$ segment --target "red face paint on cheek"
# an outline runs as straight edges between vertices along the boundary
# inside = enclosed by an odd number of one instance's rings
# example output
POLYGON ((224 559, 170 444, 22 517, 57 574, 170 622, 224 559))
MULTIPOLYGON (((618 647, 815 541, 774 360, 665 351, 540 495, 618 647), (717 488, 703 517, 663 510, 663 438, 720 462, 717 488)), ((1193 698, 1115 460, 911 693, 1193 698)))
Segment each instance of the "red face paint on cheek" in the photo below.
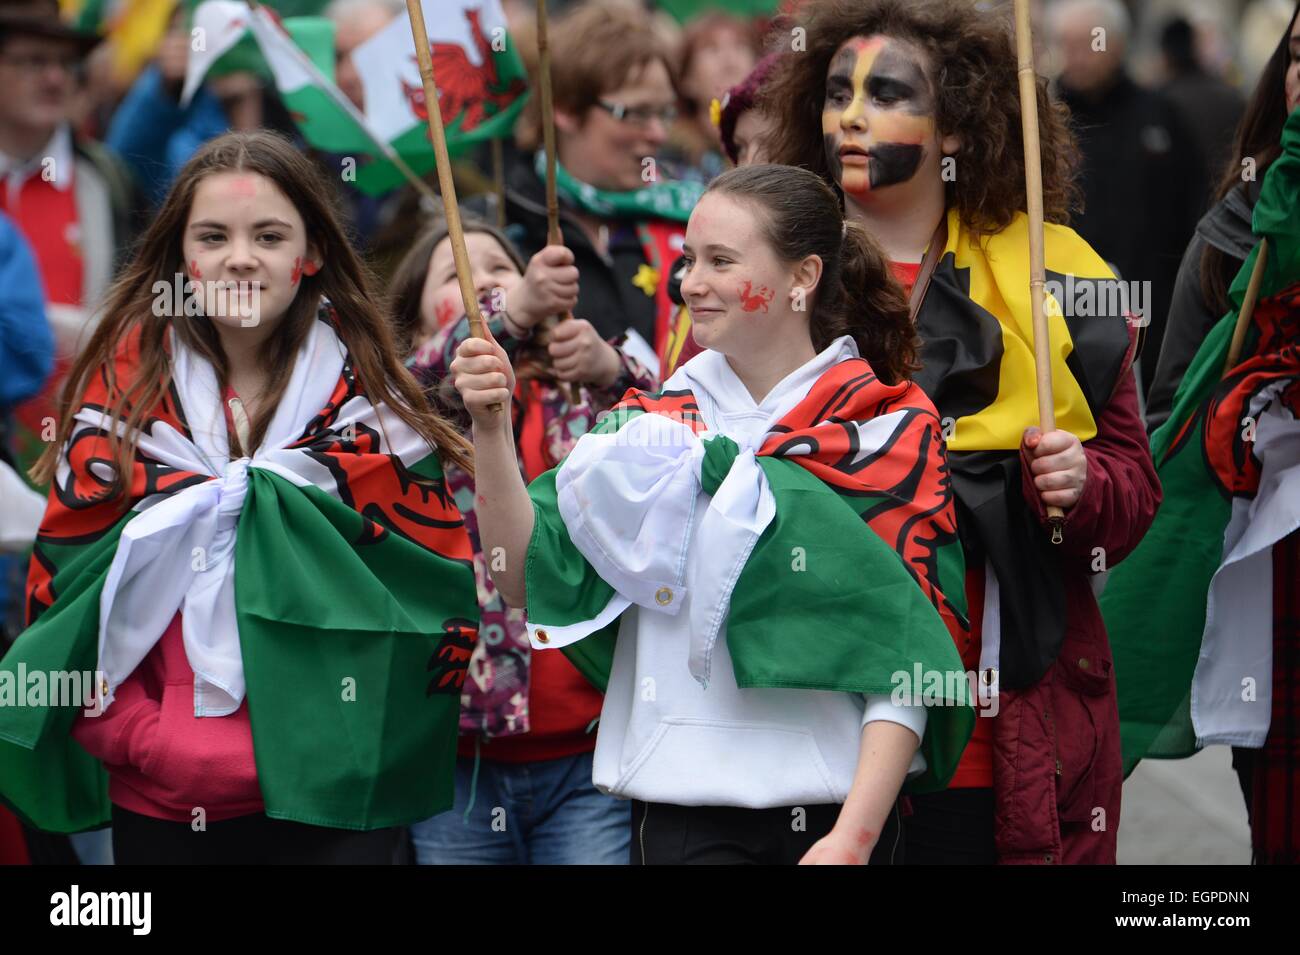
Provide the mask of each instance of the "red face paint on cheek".
POLYGON ((440 328, 454 321, 456 317, 456 307, 454 302, 449 298, 438 302, 435 307, 435 314, 437 325, 440 328))
POLYGON ((197 260, 192 260, 189 264, 190 273, 192 278, 197 280, 201 280, 203 276, 197 264, 197 260))
POLYGON ((776 294, 773 290, 760 285, 757 290, 752 290, 752 284, 748 279, 739 290, 742 310, 751 313, 759 311, 768 312, 768 307, 776 294))
POLYGON ((292 285, 296 285, 300 282, 303 272, 303 267, 301 257, 296 257, 293 264, 290 281, 292 285))

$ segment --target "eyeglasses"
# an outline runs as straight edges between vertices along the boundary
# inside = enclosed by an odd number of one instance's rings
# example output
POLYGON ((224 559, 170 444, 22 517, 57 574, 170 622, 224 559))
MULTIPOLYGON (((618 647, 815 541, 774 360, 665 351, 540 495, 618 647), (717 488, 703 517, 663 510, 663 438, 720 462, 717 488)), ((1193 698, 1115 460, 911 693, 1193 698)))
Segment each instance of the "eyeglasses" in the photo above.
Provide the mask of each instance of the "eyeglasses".
POLYGON ((14 54, 0 54, 0 60, 21 71, 36 74, 44 73, 51 67, 56 67, 70 75, 78 75, 81 68, 81 61, 76 55, 14 54))
POLYGON ((659 107, 647 105, 634 106, 598 100, 596 105, 610 114, 615 120, 639 127, 648 126, 654 119, 658 119, 666 127, 672 125, 678 114, 676 107, 670 105, 659 107))

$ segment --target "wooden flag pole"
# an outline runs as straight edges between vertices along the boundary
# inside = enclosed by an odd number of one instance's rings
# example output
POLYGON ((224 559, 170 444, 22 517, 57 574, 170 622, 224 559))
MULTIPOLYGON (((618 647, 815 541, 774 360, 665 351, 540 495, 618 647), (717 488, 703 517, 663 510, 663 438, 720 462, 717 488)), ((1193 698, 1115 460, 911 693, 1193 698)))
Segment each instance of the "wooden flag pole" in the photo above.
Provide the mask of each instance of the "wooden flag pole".
MULTIPOLYGON (((1015 0, 1015 17, 1022 128, 1024 146, 1027 207, 1029 217, 1030 293, 1040 427, 1044 434, 1055 429, 1054 403, 1051 365, 1051 342, 1045 307, 1044 219, 1039 131, 1037 78, 1034 62, 1029 0, 1015 0)), ((1065 513, 1061 507, 1050 505, 1046 509, 1052 532, 1052 543, 1062 543, 1065 513)))
MULTIPOLYGON (((429 131, 434 148, 441 194, 458 281, 472 336, 478 338, 487 338, 477 297, 465 242, 434 74, 427 31, 420 0, 406 0, 419 69, 421 76, 427 109, 429 131)), ((490 408, 499 414, 503 409, 499 404, 490 408)))
MULTIPOLYGON (((556 176, 556 155, 554 113, 551 78, 551 65, 548 34, 548 15, 545 0, 537 0, 536 26, 537 34, 540 107, 546 168, 547 245, 563 245, 563 240, 560 228, 556 176)), ((576 404, 580 401, 579 384, 570 382, 567 388, 571 404, 576 404)), ((573 315, 567 311, 557 317, 561 321, 571 319, 573 315)))
POLYGON ((539 87, 544 151, 546 158, 546 200, 548 231, 547 236, 547 245, 557 245, 563 242, 559 225, 556 174, 555 134, 548 33, 548 16, 545 0, 537 0, 536 28, 539 59, 539 87))
POLYGON ((1221 377, 1225 377, 1239 362, 1245 339, 1258 298, 1269 254, 1269 244, 1267 238, 1263 238, 1260 243, 1260 247, 1240 309, 1221 377))

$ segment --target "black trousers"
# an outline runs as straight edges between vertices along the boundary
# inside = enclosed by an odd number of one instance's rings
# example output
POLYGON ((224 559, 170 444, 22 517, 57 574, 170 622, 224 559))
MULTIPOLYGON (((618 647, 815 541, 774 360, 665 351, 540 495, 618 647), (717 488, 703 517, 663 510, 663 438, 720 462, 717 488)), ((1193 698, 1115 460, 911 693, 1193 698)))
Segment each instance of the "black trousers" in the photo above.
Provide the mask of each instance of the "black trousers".
MULTIPOLYGON (((637 865, 734 864, 765 865, 797 865, 805 853, 833 828, 842 806, 834 804, 758 809, 718 806, 683 806, 633 801, 632 813, 631 863, 637 865)), ((902 864, 900 806, 896 803, 887 819, 869 862, 873 865, 902 864)))
POLYGON ((261 813, 208 823, 205 831, 194 831, 189 823, 164 820, 131 812, 114 804, 112 812, 113 851, 116 864, 174 865, 271 864, 323 865, 328 864, 390 865, 397 860, 405 834, 405 829, 357 831, 321 827, 273 819, 261 813))
POLYGON ((905 818, 903 827, 904 857, 907 865, 991 865, 997 862, 994 828, 994 794, 992 788, 959 788, 921 795, 908 796, 913 812, 905 818))

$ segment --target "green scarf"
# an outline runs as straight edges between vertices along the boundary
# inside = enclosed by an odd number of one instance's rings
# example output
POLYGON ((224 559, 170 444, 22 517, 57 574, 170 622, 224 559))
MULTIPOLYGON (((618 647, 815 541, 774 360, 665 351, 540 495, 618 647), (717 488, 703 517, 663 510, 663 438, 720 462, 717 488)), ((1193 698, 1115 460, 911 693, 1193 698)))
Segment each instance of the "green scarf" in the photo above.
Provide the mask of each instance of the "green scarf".
MULTIPOLYGON (((685 223, 705 190, 699 183, 679 181, 656 182, 641 189, 629 191, 600 190, 575 178, 556 161, 556 182, 558 195, 567 203, 589 213, 603 218, 664 219, 685 223)), ((538 151, 535 156, 534 168, 540 179, 546 180, 546 157, 544 151, 538 151)))

